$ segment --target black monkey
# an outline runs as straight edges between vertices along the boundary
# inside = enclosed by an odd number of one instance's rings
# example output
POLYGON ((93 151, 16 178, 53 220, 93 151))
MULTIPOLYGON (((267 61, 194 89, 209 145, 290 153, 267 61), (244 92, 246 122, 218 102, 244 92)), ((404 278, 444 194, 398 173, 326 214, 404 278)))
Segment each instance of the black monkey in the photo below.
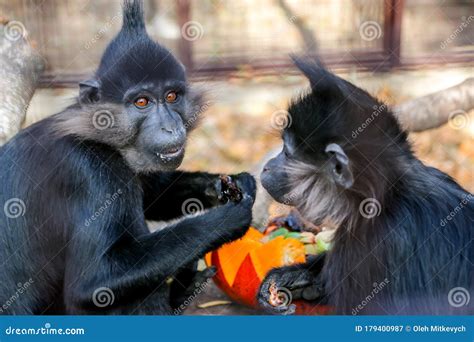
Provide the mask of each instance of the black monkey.
POLYGON ((258 297, 260 303, 272 312, 291 313, 295 306, 272 307, 268 302, 270 285, 287 288, 306 299, 333 306, 337 314, 473 314, 473 301, 469 299, 474 288, 474 197, 446 174, 425 165, 413 155, 407 138, 390 109, 359 88, 324 69, 319 62, 294 57, 296 65, 310 81, 311 90, 292 103, 289 108, 288 126, 282 131, 283 151, 267 163, 261 175, 262 184, 277 201, 289 203, 299 209, 303 216, 316 224, 328 220, 336 225, 331 251, 310 260, 305 264, 272 270, 262 284, 258 297))
MULTIPOLYGON (((218 175, 174 171, 181 163, 188 133, 195 125, 201 113, 202 95, 192 90, 186 81, 184 68, 169 51, 151 40, 145 30, 141 1, 124 1, 123 28, 106 49, 94 78, 80 84, 80 94, 77 102, 60 113, 37 123, 22 131, 0 150, 0 205, 0 275, 0 314, 93 314, 171 314, 183 291, 194 284, 191 265, 207 252, 243 235, 250 224, 255 185, 253 178, 247 174, 235 175, 224 184, 218 175), (166 220, 183 216, 187 204, 209 209, 198 215, 188 216, 154 233, 149 233, 145 220, 166 220), (226 203, 225 186, 230 186, 241 195, 226 203), (176 277, 170 286, 169 277, 176 277)), ((206 271, 205 277, 213 273, 206 271)))

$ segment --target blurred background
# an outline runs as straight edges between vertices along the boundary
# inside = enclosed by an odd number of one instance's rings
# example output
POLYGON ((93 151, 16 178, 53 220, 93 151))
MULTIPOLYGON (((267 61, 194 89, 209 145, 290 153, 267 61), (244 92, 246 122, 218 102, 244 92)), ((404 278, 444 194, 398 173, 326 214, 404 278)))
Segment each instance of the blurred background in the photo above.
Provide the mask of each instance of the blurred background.
MULTIPOLYGON (((307 86, 306 81, 298 74, 288 58, 288 54, 318 54, 332 70, 390 104, 395 105, 454 86, 474 76, 474 0, 238 0, 150 0, 144 2, 148 34, 174 52, 186 66, 192 81, 204 83, 211 93, 212 104, 202 125, 193 135, 183 167, 190 170, 203 169, 218 172, 235 172, 254 168, 265 154, 280 144, 272 126, 272 115, 286 108, 288 101, 307 86)), ((33 88, 31 104, 24 105, 24 111, 16 122, 23 127, 63 109, 77 94, 77 83, 92 74, 106 45, 119 30, 121 23, 120 0, 0 0, 0 14, 3 25, 26 40, 41 67, 27 70, 25 78, 41 69, 37 78, 26 87, 33 88)), ((416 153, 424 161, 450 174, 469 190, 474 192, 474 122, 470 108, 474 107, 472 89, 464 100, 470 103, 454 110, 457 118, 440 127, 410 134, 416 153)))

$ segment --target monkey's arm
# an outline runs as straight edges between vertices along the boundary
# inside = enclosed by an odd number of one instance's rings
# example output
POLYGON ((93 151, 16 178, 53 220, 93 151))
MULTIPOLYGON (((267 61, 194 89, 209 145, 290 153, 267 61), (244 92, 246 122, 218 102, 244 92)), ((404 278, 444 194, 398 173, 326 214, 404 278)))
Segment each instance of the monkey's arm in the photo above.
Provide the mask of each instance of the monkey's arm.
MULTIPOLYGON (((159 288, 167 286, 166 281, 169 277, 177 275, 206 253, 226 243, 241 237, 248 230, 252 217, 251 211, 255 195, 255 182, 252 178, 247 187, 243 189, 243 199, 238 203, 231 202, 211 209, 201 215, 187 217, 156 232, 149 233, 143 215, 142 203, 137 199, 138 193, 130 193, 126 188, 116 200, 111 201, 106 211, 95 217, 85 229, 82 223, 84 219, 79 215, 89 215, 83 209, 87 205, 82 201, 76 205, 78 220, 82 225, 75 232, 75 236, 70 245, 69 262, 76 266, 70 269, 66 283, 67 297, 73 299, 73 303, 67 303, 70 307, 79 308, 87 312, 97 312, 98 308, 90 301, 95 290, 102 287, 108 288, 114 295, 116 305, 103 309, 118 312, 124 312, 136 305, 140 298, 145 298, 159 288)), ((88 206, 92 208, 100 207, 103 196, 87 197, 88 206)))
MULTIPOLYGON (((70 254, 71 262, 82 264, 76 270, 87 269, 86 273, 76 276, 74 281, 66 288, 73 293, 68 294, 68 298, 74 298, 76 305, 88 311, 88 307, 96 313, 98 309, 92 303, 93 293, 97 288, 106 287, 114 294, 116 306, 103 309, 106 310, 120 310, 144 294, 152 292, 157 288, 165 286, 168 278, 177 274, 194 261, 223 244, 239 238, 246 232, 251 221, 251 209, 254 199, 246 195, 240 203, 236 204, 231 202, 225 205, 214 208, 205 214, 187 218, 154 233, 143 233, 134 237, 133 232, 146 227, 144 221, 138 221, 132 226, 128 226, 118 238, 110 242, 109 247, 105 247, 107 240, 102 248, 96 250, 93 255, 83 259, 78 250, 70 254), (91 258, 99 263, 91 269, 84 262, 90 262, 91 258)), ((80 231, 78 240, 84 241, 91 238, 88 233, 80 231)), ((111 230, 122 229, 123 223, 117 223, 117 227, 105 226, 111 230)), ((104 219, 94 221, 94 225, 102 226, 104 219)), ((84 249, 83 243, 77 247, 84 249)))
POLYGON ((279 306, 274 306, 270 304, 271 286, 276 287, 277 290, 289 290, 292 295, 292 299, 303 299, 315 303, 324 303, 325 297, 324 283, 321 280, 320 274, 323 267, 326 254, 324 253, 315 256, 308 257, 307 262, 303 264, 282 267, 276 268, 269 272, 261 284, 257 297, 259 304, 267 311, 271 313, 284 314, 294 314, 295 306, 290 303, 279 306))
MULTIPOLYGON (((219 175, 202 172, 188 172, 177 171, 173 172, 165 172, 143 176, 141 180, 144 193, 144 210, 146 219, 153 220, 168 220, 214 207, 214 206, 225 203, 227 199, 223 193, 223 189, 221 185, 221 180, 219 175)), ((253 177, 245 172, 240 174, 232 176, 231 180, 236 184, 239 189, 248 187, 248 183, 253 181, 253 177)))

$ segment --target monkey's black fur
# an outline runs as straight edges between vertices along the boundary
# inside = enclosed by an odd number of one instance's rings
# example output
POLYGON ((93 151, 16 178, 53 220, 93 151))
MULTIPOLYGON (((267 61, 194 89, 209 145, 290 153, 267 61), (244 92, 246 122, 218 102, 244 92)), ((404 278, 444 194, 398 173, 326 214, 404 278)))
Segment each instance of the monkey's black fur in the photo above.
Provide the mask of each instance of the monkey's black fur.
MULTIPOLYGON (((0 205, 0 275, 0 313, 7 314, 170 314, 196 282, 192 265, 207 252, 243 235, 250 224, 255 185, 253 178, 246 173, 232 177, 243 193, 243 199, 238 203, 231 202, 220 205, 219 175, 173 171, 181 162, 187 135, 200 113, 201 95, 194 95, 186 81, 183 67, 168 51, 149 39, 144 28, 140 1, 125 1, 123 28, 107 49, 94 78, 82 83, 78 101, 64 111, 37 123, 22 131, 0 149, 0 205), (186 218, 150 234, 145 220, 169 220, 183 215, 183 202, 191 200, 209 211, 186 218), (134 104, 135 98, 146 96, 150 103, 143 109, 134 104), (169 90, 177 93, 177 101, 164 101, 169 90), (105 127, 98 118, 101 114, 110 120, 105 127), (174 277, 171 288, 167 280, 174 277)), ((212 271, 205 271, 204 276, 212 275, 212 271)))
POLYGON ((259 293, 259 302, 270 311, 291 313, 292 307, 274 308, 268 304, 269 287, 272 282, 290 289, 308 289, 305 297, 333 306, 336 313, 349 314, 473 314, 473 301, 467 298, 474 295, 474 197, 446 174, 424 164, 412 153, 406 132, 401 129, 395 117, 389 109, 364 91, 332 74, 316 63, 295 58, 296 64, 310 80, 312 90, 291 104, 289 111, 291 125, 282 132, 285 145, 282 153, 267 164, 262 174, 262 184, 277 200, 294 205, 307 217, 319 224, 326 219, 339 225, 334 235, 332 248, 321 263, 322 255, 304 265, 272 270, 264 282, 259 293))

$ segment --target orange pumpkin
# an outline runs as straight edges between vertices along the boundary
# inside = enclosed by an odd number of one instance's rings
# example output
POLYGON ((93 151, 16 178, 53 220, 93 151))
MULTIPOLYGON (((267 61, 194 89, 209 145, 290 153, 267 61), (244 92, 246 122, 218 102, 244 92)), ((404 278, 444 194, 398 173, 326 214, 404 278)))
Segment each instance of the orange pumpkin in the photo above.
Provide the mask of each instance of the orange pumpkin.
MULTIPOLYGON (((306 259, 305 252, 305 245, 295 238, 279 236, 269 239, 255 228, 250 227, 247 233, 240 239, 227 244, 209 253, 205 257, 206 265, 217 267, 217 273, 214 278, 216 285, 235 301, 251 307, 258 307, 256 296, 261 283, 269 271, 274 268, 299 263, 304 263, 306 259)), ((326 307, 312 305, 303 301, 295 301, 297 314, 324 314, 328 311, 326 307)))

